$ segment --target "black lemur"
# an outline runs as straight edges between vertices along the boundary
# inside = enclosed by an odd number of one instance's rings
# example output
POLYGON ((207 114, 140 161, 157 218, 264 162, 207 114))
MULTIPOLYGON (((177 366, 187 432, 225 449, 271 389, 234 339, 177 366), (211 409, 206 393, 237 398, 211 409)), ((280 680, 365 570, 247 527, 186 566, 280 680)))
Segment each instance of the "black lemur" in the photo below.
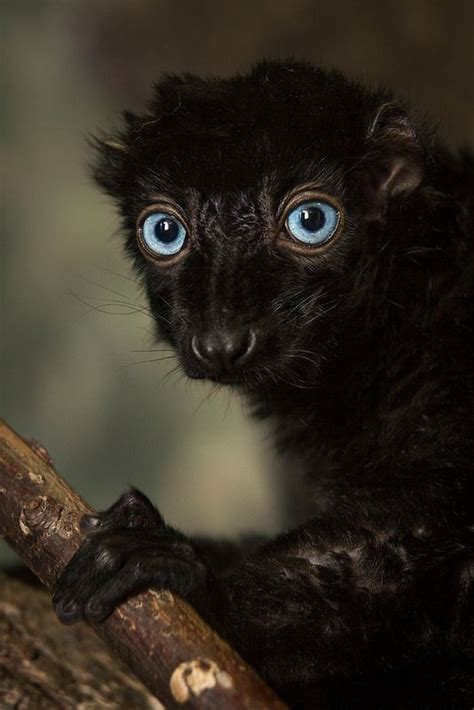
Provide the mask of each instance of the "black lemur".
POLYGON ((171 344, 186 375, 238 388, 259 416, 272 418, 277 445, 304 466, 308 521, 258 546, 192 540, 166 523, 144 495, 131 489, 108 511, 85 519, 86 540, 61 577, 53 598, 61 621, 103 620, 126 597, 149 586, 164 587, 184 596, 293 707, 474 707, 474 158, 467 151, 455 156, 386 89, 368 90, 337 72, 315 69, 304 63, 263 62, 246 75, 210 80, 191 75, 169 76, 159 82, 145 114, 125 113, 121 132, 112 139, 96 139, 95 180, 118 204, 129 254, 146 291, 159 339, 171 344))

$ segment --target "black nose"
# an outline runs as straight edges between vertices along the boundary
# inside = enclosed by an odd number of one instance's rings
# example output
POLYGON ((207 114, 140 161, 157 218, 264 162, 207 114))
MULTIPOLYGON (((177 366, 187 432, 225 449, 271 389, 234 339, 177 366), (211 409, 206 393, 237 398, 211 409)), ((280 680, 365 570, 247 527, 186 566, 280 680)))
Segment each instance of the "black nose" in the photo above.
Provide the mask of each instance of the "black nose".
POLYGON ((198 337, 194 335, 191 340, 191 349, 196 359, 207 368, 219 373, 225 373, 230 374, 248 362, 254 352, 256 344, 256 333, 251 329, 246 330, 226 331, 221 330, 198 337))

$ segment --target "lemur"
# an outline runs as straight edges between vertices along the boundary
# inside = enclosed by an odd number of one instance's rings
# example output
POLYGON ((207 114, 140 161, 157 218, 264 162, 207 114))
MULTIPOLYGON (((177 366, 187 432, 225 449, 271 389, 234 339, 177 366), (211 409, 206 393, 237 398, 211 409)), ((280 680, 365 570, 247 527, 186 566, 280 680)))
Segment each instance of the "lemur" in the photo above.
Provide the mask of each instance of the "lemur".
POLYGON ((308 520, 268 541, 226 543, 193 539, 167 524, 147 498, 132 488, 108 510, 85 518, 86 539, 61 576, 54 595, 55 611, 65 624, 84 618, 100 623, 126 598, 150 586, 167 588, 187 599, 294 708, 474 707, 474 209, 474 161, 471 152, 450 152, 435 131, 385 88, 369 89, 335 71, 320 70, 305 63, 266 61, 241 76, 207 79, 192 75, 167 76, 158 82, 144 114, 125 113, 117 136, 95 138, 95 180, 118 206, 128 255, 145 290, 156 325, 156 337, 172 346, 186 375, 238 389, 257 415, 273 422, 276 446, 304 468, 308 520))

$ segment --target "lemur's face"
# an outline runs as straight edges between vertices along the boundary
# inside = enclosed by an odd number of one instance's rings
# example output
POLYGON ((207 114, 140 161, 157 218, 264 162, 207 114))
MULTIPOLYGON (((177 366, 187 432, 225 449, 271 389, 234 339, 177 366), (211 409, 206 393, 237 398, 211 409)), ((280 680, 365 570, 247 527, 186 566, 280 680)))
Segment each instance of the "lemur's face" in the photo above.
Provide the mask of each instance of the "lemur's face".
POLYGON ((118 200, 127 234, 127 246, 143 279, 160 337, 173 345, 186 373, 193 378, 203 378, 250 388, 274 381, 305 387, 314 382, 323 365, 337 347, 338 337, 351 313, 345 305, 367 256, 367 215, 380 216, 387 196, 381 197, 379 187, 392 179, 393 166, 378 158, 377 169, 362 176, 358 164, 367 156, 367 140, 381 96, 366 94, 337 75, 331 76, 297 65, 285 67, 262 67, 248 77, 210 82, 197 79, 169 80, 158 86, 157 97, 148 116, 127 116, 128 130, 116 140, 100 142, 101 159, 95 175, 102 186, 118 200))
POLYGON ((349 231, 342 197, 333 185, 308 184, 299 186, 281 196, 273 192, 271 184, 262 181, 258 188, 225 193, 200 191, 194 186, 177 200, 172 192, 151 194, 149 204, 138 214, 135 239, 147 274, 148 296, 159 327, 160 335, 173 344, 187 374, 194 378, 206 378, 224 383, 252 384, 269 378, 294 380, 300 372, 317 374, 322 353, 331 345, 327 314, 337 303, 337 282, 348 246, 343 237, 349 231))

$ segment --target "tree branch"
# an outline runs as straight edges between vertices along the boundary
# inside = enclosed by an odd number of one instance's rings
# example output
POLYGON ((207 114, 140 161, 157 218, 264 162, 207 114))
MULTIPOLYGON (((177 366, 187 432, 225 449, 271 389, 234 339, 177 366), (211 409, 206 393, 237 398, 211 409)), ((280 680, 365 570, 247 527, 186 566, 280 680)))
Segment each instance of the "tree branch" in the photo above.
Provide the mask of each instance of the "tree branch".
MULTIPOLYGON (((225 710, 249 709, 282 710, 285 706, 242 659, 208 627, 185 601, 165 590, 150 590, 124 603, 104 622, 92 627, 159 699, 168 708, 217 708, 225 710)), ((80 545, 82 538, 79 528, 80 517, 91 509, 54 470, 46 450, 40 445, 27 443, 0 420, 0 533, 42 582, 51 589, 62 570, 80 545)))

